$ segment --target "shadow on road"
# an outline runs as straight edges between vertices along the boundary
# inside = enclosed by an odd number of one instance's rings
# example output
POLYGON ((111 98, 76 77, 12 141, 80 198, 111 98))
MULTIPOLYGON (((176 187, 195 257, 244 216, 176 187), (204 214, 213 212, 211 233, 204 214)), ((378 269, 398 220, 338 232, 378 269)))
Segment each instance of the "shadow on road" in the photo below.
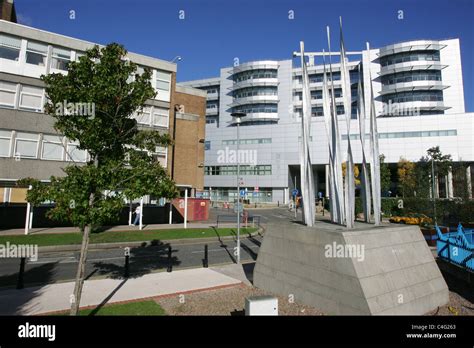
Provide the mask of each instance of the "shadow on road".
MULTIPOLYGON (((18 272, 0 277, 0 286, 11 286, 12 288, 0 290, 0 298, 3 298, 0 302, 0 315, 24 315, 26 311, 30 311, 34 309, 34 306, 29 304, 33 299, 40 295, 46 285, 53 281, 53 277, 55 273, 55 269, 57 262, 41 265, 25 271, 24 274, 24 285, 32 287, 21 289, 15 289, 18 277, 18 272), (33 286, 38 283, 40 285, 33 286)), ((20 263, 20 259, 18 259, 18 263, 20 263)))
MULTIPOLYGON (((168 250, 171 244, 158 241, 153 241, 150 246, 143 246, 132 248, 130 248, 129 265, 129 278, 137 278, 150 273, 154 270, 167 268, 180 265, 181 261, 175 256, 168 257, 168 250)), ((97 271, 101 275, 106 275, 113 279, 125 279, 125 253, 123 265, 117 265, 113 263, 108 263, 101 261, 93 264, 97 271)))

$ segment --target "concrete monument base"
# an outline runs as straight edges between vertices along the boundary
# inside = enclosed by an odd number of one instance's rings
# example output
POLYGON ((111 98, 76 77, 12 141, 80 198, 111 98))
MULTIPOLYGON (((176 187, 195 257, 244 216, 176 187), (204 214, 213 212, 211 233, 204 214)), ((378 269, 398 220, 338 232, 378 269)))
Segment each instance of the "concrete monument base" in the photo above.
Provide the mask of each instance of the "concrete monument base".
POLYGON ((349 231, 343 227, 323 222, 319 222, 311 228, 294 223, 293 226, 283 225, 272 225, 268 227, 260 248, 254 272, 254 286, 301 303, 312 306, 328 314, 342 315, 422 315, 448 302, 448 287, 418 226, 388 225, 377 227, 368 224, 356 223, 355 229, 349 231))

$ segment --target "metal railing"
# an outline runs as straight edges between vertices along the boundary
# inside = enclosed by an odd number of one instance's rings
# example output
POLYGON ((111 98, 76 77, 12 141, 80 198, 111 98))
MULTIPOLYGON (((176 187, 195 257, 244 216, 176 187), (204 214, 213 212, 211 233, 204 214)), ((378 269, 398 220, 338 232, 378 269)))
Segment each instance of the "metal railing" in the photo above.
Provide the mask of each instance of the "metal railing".
POLYGON ((443 234, 437 225, 436 230, 438 238, 437 243, 437 249, 438 257, 447 261, 465 268, 470 272, 474 272, 474 261, 473 257, 474 249, 474 229, 464 229, 460 223, 456 232, 450 232, 443 234))

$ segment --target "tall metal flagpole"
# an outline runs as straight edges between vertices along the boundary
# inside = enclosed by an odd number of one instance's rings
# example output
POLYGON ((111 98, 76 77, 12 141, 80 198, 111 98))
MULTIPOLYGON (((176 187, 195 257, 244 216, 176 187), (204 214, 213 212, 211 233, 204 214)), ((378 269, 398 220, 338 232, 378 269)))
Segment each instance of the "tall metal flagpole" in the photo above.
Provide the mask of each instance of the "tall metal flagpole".
POLYGON ((327 55, 323 49, 323 89, 322 93, 323 107, 323 114, 324 116, 326 133, 328 141, 329 162, 328 166, 329 170, 329 174, 327 178, 328 182, 330 203, 330 211, 331 221, 334 223, 338 223, 340 213, 338 208, 335 204, 336 200, 335 181, 334 168, 334 151, 332 131, 333 127, 332 122, 331 108, 329 98, 326 63, 325 55, 327 55))
POLYGON ((348 62, 346 57, 343 37, 342 24, 342 19, 340 16, 340 55, 341 77, 342 87, 344 102, 344 110, 346 117, 347 141, 346 175, 344 180, 345 188, 345 194, 346 226, 348 228, 354 228, 355 212, 355 189, 354 168, 354 164, 352 152, 350 135, 351 119, 351 92, 349 71, 347 66, 348 62))
POLYGON ((315 206, 314 183, 309 147, 310 133, 311 107, 310 100, 309 82, 304 52, 304 42, 300 42, 302 76, 303 87, 302 89, 303 101, 302 130, 300 160, 301 182, 300 187, 301 185, 303 208, 303 217, 304 221, 307 226, 313 226, 315 215, 315 206))
POLYGON ((361 195, 364 218, 365 223, 370 221, 371 205, 371 200, 370 183, 368 173, 366 154, 365 145, 365 125, 366 121, 365 104, 364 92, 362 86, 362 76, 360 67, 359 63, 358 70, 359 79, 358 82, 358 97, 357 102, 358 106, 357 110, 358 114, 359 126, 359 134, 361 143, 362 155, 362 160, 360 176, 361 186, 361 195))
POLYGON ((381 221, 381 194, 380 171, 380 164, 378 140, 378 136, 373 89, 370 68, 370 47, 367 41, 367 49, 369 61, 369 67, 370 101, 370 134, 371 156, 371 164, 370 168, 371 174, 372 191, 373 201, 374 219, 375 225, 380 225, 381 221))
POLYGON ((331 56, 330 31, 329 27, 327 25, 327 34, 329 54, 329 68, 331 80, 331 111, 332 127, 331 131, 332 143, 334 151, 334 185, 336 201, 335 202, 336 209, 339 209, 339 218, 337 222, 339 224, 343 224, 346 218, 345 216, 343 188, 342 162, 340 146, 341 140, 339 129, 335 99, 334 84, 333 80, 331 56))

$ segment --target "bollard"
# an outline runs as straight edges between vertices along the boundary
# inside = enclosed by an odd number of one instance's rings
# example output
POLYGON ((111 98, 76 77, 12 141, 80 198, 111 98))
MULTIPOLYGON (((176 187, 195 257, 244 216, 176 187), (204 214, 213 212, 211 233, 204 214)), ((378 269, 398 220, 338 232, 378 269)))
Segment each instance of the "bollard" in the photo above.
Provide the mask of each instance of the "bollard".
POLYGON ((204 255, 203 266, 204 268, 208 268, 208 246, 209 245, 205 244, 204 251, 204 255))
POLYGON ((278 200, 278 208, 280 206, 280 202, 278 200))
POLYGON ((168 248, 168 265, 167 272, 172 272, 172 260, 171 262, 172 254, 172 249, 170 245, 168 248))
POLYGON ((128 247, 124 248, 125 261, 124 270, 124 277, 127 278, 129 277, 129 263, 130 249, 131 248, 128 247))
POLYGON ((18 276, 16 289, 23 289, 24 287, 24 283, 23 279, 25 266, 26 260, 26 258, 22 257, 21 260, 20 264, 20 268, 18 276))

